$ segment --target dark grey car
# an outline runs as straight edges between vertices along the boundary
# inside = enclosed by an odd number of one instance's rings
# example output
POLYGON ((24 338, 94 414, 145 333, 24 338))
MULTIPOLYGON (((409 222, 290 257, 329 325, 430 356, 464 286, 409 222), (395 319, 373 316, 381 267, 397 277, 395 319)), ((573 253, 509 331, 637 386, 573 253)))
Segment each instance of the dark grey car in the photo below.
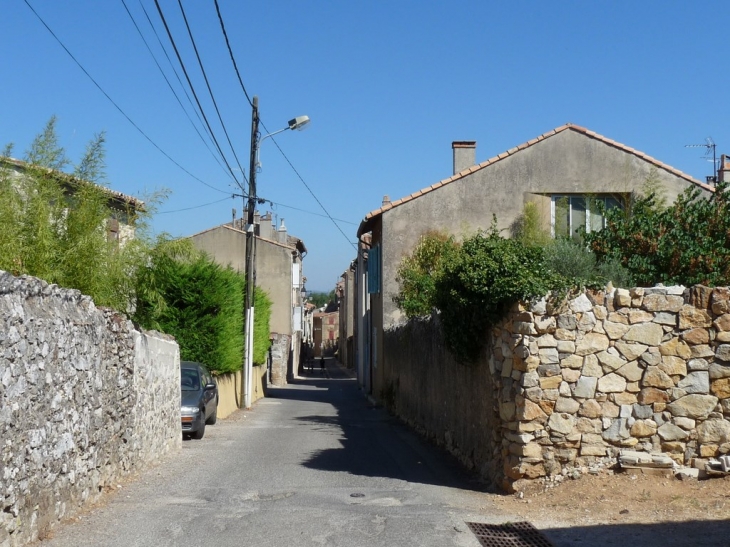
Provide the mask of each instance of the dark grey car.
POLYGON ((218 393, 217 384, 205 367, 199 363, 187 361, 181 361, 181 419, 183 436, 190 436, 196 439, 202 439, 204 435, 206 424, 210 425, 215 424, 217 417, 218 393))

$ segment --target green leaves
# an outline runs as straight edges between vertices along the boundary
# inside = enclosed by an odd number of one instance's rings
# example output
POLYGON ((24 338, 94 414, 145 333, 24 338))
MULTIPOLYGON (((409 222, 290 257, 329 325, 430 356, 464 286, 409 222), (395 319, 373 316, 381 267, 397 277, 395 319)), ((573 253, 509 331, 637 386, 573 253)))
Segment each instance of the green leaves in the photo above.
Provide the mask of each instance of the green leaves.
POLYGON ((688 188, 670 207, 657 207, 654 196, 641 197, 636 200, 628 217, 615 211, 607 211, 607 227, 600 232, 587 235, 587 240, 601 262, 611 259, 620 261, 629 271, 639 285, 650 286, 659 283, 692 285, 697 283, 714 286, 730 284, 730 200, 727 183, 719 183, 715 193, 708 197, 697 187, 688 188))

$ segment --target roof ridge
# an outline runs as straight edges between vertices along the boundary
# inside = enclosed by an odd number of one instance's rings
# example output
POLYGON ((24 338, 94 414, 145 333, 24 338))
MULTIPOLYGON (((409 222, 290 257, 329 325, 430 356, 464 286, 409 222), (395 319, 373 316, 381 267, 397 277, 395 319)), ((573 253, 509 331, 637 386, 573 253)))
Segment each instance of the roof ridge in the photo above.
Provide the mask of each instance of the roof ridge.
POLYGON ((640 158, 660 168, 708 191, 715 192, 712 187, 671 166, 635 149, 606 137, 579 125, 568 122, 508 150, 450 176, 426 187, 401 198, 368 213, 363 219, 358 230, 358 235, 362 234, 362 227, 371 219, 391 209, 409 201, 421 195, 432 192, 440 187, 460 179, 476 171, 483 169, 515 154, 563 131, 572 130, 580 133, 640 158))

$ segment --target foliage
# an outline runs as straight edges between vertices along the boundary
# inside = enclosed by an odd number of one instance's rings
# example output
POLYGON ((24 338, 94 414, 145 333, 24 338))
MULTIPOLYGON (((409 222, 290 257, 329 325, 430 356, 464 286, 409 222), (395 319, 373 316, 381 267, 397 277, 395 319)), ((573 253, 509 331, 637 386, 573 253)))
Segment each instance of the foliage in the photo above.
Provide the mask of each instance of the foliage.
POLYGON ((271 345, 270 334, 270 323, 272 302, 267 293, 258 287, 254 287, 254 308, 255 312, 254 323, 254 344, 253 363, 257 365, 266 363, 269 349, 271 345))
MULTIPOLYGON (((191 241, 186 239, 173 240, 163 234, 151 252, 149 264, 137 273, 138 299, 134 319, 144 328, 158 330, 175 336, 180 347, 181 359, 201 362, 217 373, 233 372, 242 368, 244 350, 243 318, 245 278, 230 267, 222 267, 195 249, 191 241)), ((264 364, 270 344, 269 331, 271 303, 263 290, 256 288, 254 298, 255 315, 254 326, 254 364, 264 364)))
POLYGON ((544 229, 545 221, 536 203, 532 202, 527 202, 524 206, 522 214, 512 228, 513 237, 526 246, 545 246, 551 242, 550 232, 544 229))
POLYGON ((714 286, 730 284, 730 200, 727 183, 720 182, 711 196, 705 197, 698 187, 689 187, 671 206, 664 208, 658 207, 654 195, 638 197, 635 201, 629 217, 612 210, 606 212, 607 226, 604 230, 585 236, 601 262, 612 258, 628 269, 635 282, 642 285, 652 285, 659 282, 667 284, 702 284, 714 286))
POLYGON ((396 279, 402 289, 398 293, 393 300, 408 317, 422 316, 431 314, 435 300, 435 293, 437 280, 443 269, 443 265, 454 258, 458 246, 453 237, 437 232, 430 232, 423 235, 412 254, 404 258, 399 266, 396 279))
POLYGON ((478 357, 487 327, 498 322, 513 303, 543 296, 555 285, 555 278, 544 266, 542 249, 538 247, 528 247, 515 240, 502 238, 496 230, 496 219, 488 234, 479 233, 465 240, 454 260, 446 262, 436 284, 435 304, 440 311, 447 345, 458 360, 465 363, 472 362, 478 357))
POLYGON ((594 277, 596 268, 596 257, 581 242, 571 238, 559 238, 552 241, 544 247, 544 252, 545 266, 552 271, 558 273, 566 278, 587 280, 594 277))
POLYGON ((320 308, 325 307, 330 303, 335 301, 336 296, 334 290, 328 292, 330 293, 314 291, 308 294, 307 298, 310 303, 314 304, 316 308, 320 308))
POLYGON ((142 236, 123 246, 107 237, 107 221, 116 214, 109 204, 109 195, 102 185, 104 178, 105 135, 101 133, 93 138, 74 171, 75 176, 61 172, 69 163, 56 135, 56 120, 54 116, 32 143, 25 156, 27 168, 23 176, 16 176, 7 160, 13 151, 11 146, 6 147, 0 160, 0 223, 0 268, 17 275, 27 274, 80 291, 93 297, 96 304, 126 311, 133 299, 134 288, 129 275, 145 260, 145 245, 142 236))

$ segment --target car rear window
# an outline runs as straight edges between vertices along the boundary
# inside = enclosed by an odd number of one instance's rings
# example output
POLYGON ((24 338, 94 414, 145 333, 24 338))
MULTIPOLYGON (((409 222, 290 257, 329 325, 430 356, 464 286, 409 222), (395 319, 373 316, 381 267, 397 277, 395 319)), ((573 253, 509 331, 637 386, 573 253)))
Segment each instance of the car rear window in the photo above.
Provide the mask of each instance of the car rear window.
POLYGON ((196 391, 200 389, 200 377, 198 371, 193 369, 181 369, 181 389, 184 391, 196 391))

